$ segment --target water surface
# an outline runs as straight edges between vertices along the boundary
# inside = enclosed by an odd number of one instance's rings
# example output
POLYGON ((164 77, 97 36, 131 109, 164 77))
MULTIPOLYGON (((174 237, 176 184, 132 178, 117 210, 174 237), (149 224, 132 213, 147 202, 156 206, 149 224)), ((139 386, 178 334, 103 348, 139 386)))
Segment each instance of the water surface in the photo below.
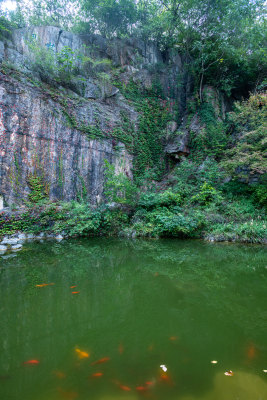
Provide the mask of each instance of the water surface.
POLYGON ((27 244, 21 252, 0 258, 0 345, 0 400, 59 400, 69 399, 92 400, 135 400, 145 398, 159 400, 263 400, 267 398, 267 358, 267 259, 266 248, 256 245, 212 244, 196 241, 163 240, 135 241, 102 238, 98 239, 78 239, 59 243, 49 242, 27 244), (105 357, 110 359, 103 363, 91 365, 96 361, 105 357), (76 349, 89 355, 81 359, 76 349), (37 360, 38 364, 24 364, 30 360, 37 360), (44 283, 54 283, 50 286, 35 287, 44 283), (230 370, 234 372, 232 377, 223 374, 230 370), (161 365, 166 365, 167 372, 162 371, 161 365))

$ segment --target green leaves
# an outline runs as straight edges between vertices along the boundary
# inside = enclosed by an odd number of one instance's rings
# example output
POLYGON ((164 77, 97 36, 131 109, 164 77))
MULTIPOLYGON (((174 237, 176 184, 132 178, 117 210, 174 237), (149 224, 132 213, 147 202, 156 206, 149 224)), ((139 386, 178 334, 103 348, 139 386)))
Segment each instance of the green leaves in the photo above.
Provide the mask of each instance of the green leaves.
POLYGON ((265 94, 253 94, 248 100, 241 103, 236 103, 236 111, 229 114, 234 127, 234 134, 231 148, 226 152, 224 160, 222 162, 222 166, 228 170, 231 174, 240 176, 248 180, 254 174, 263 175, 267 173, 267 161, 266 154, 267 148, 266 131, 267 127, 266 123, 267 119, 267 100, 265 94))
POLYGON ((122 204, 133 205, 136 203, 138 190, 135 184, 131 180, 129 176, 127 176, 127 170, 125 169, 123 164, 119 166, 119 171, 115 171, 115 166, 111 164, 105 159, 105 175, 104 194, 107 200, 108 201, 122 204))

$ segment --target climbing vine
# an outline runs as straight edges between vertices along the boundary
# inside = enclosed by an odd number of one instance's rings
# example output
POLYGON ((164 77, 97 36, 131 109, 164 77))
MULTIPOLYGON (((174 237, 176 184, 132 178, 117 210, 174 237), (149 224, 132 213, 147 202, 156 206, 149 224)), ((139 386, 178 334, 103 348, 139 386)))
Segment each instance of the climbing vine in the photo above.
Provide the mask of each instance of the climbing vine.
POLYGON ((43 177, 37 176, 39 175, 32 173, 34 174, 29 174, 27 181, 29 187, 31 191, 28 197, 29 201, 32 203, 37 203, 42 200, 43 200, 48 197, 49 193, 49 186, 45 181, 43 177))
POLYGON ((126 98, 135 108, 139 113, 138 128, 134 134, 131 132, 134 136, 133 146, 134 160, 134 167, 133 171, 135 179, 142 178, 147 170, 152 170, 155 178, 159 178, 163 172, 164 168, 164 152, 163 150, 165 131, 167 123, 171 118, 169 102, 164 97, 160 83, 156 80, 150 88, 145 88, 131 80, 128 84, 118 82, 114 82, 126 98))

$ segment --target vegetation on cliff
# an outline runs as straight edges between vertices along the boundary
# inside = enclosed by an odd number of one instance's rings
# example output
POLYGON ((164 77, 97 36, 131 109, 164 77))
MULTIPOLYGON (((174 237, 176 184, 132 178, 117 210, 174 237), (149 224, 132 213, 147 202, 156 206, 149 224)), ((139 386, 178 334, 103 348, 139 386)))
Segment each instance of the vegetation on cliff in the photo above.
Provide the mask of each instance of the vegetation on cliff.
MULTIPOLYGON (((136 128, 127 114, 122 111, 121 125, 113 129, 109 136, 124 142, 133 155, 133 179, 122 173, 115 173, 115 168, 106 162, 105 202, 92 206, 86 191, 75 202, 51 204, 48 199, 48 187, 39 176, 29 176, 30 197, 24 214, 4 215, 0 218, 0 235, 24 229, 31 232, 46 231, 65 232, 69 235, 115 235, 154 237, 170 236, 175 237, 204 237, 213 240, 239 240, 249 242, 263 242, 266 238, 267 181, 266 134, 267 107, 264 76, 266 57, 263 44, 266 34, 264 18, 264 1, 192 0, 155 0, 145 1, 123 0, 84 0, 79 3, 67 0, 45 1, 34 0, 31 8, 23 8, 24 2, 20 0, 16 11, 9 14, 9 19, 2 17, 1 31, 4 36, 12 26, 43 25, 50 24, 70 29, 79 33, 99 33, 109 39, 116 37, 125 38, 133 36, 156 42, 166 63, 160 68, 167 68, 170 57, 176 52, 184 58, 188 74, 192 76, 194 88, 183 115, 179 115, 177 104, 165 92, 156 78, 150 88, 132 80, 125 84, 116 69, 95 75, 99 79, 109 79, 139 115, 136 128), (167 124, 172 121, 181 126, 182 134, 186 131, 189 135, 188 152, 180 154, 174 161, 164 151, 167 138, 167 124), (216 110, 215 100, 205 94, 204 88, 208 85, 217 88, 233 110, 227 113, 216 110), (198 129, 191 129, 191 122, 196 117, 198 121, 198 129), (69 11, 77 7, 73 17, 69 11)), ((77 69, 77 61, 90 64, 90 74, 95 73, 94 68, 95 63, 109 64, 109 60, 94 60, 74 52, 69 48, 56 54, 50 49, 39 48, 37 42, 33 41, 29 45, 33 53, 32 66, 44 75, 48 85, 53 80, 59 85, 70 85, 77 69)), ((83 131, 88 136, 106 137, 97 127, 81 127, 60 99, 64 114, 73 128, 83 131)))

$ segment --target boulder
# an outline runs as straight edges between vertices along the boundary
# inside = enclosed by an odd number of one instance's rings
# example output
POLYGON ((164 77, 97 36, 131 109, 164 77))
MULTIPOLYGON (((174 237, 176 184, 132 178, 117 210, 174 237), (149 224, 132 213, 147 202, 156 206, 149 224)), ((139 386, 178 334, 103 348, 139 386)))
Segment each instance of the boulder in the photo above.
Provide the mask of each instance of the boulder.
POLYGON ((187 156, 190 152, 188 146, 189 139, 189 135, 187 131, 178 131, 172 135, 167 141, 167 143, 165 147, 165 152, 169 155, 178 159, 183 155, 187 156))
POLYGON ((4 245, 14 245, 18 244, 19 240, 19 239, 15 237, 11 237, 11 238, 6 237, 2 240, 1 244, 4 245))
POLYGON ((16 245, 12 245, 11 248, 12 251, 17 251, 22 249, 22 244, 14 244, 16 245))

